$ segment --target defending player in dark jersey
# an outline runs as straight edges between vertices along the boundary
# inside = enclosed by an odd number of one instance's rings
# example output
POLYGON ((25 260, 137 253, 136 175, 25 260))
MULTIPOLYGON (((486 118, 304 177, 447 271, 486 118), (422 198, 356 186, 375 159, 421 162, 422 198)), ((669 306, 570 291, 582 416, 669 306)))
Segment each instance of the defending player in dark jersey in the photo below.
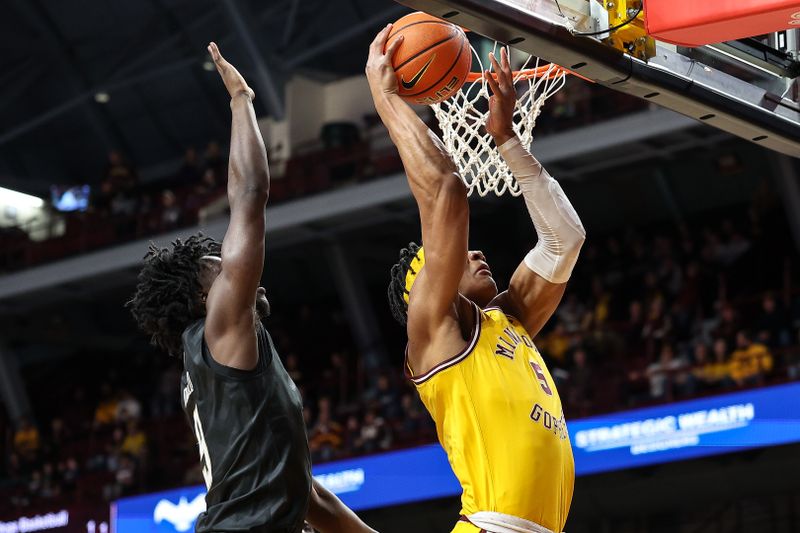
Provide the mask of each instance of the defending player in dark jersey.
POLYGON ((259 284, 264 263, 265 209, 270 188, 266 151, 257 124, 252 102, 254 94, 238 71, 223 58, 213 42, 208 48, 231 98, 232 120, 228 189, 231 212, 229 227, 222 243, 198 236, 173 242, 171 250, 150 246, 135 294, 129 305, 141 329, 151 336, 152 343, 184 361, 181 401, 197 438, 203 475, 208 489, 207 510, 197 519, 196 532, 300 533, 306 520, 322 532, 374 532, 336 498, 313 480, 300 395, 280 361, 270 337, 261 322, 269 313, 269 304, 259 284))

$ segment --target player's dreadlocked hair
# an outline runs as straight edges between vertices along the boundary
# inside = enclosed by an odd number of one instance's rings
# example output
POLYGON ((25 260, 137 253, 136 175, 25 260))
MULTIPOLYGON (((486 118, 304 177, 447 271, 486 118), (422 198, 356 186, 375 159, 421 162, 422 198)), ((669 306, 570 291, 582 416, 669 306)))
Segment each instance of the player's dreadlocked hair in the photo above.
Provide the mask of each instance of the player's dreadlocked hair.
POLYGON ((177 239, 171 244, 172 249, 159 248, 152 242, 144 259, 144 265, 138 276, 138 282, 134 296, 127 304, 140 329, 150 336, 151 344, 164 350, 173 356, 180 357, 182 353, 182 334, 186 327, 196 320, 205 316, 205 309, 202 297, 202 288, 199 278, 201 267, 200 258, 204 256, 220 256, 221 244, 213 239, 205 237, 200 233, 185 240, 177 239))
POLYGON ((407 248, 403 248, 400 252, 400 260, 391 268, 390 275, 390 281, 388 289, 388 300, 393 317, 404 327, 407 323, 407 317, 408 305, 404 299, 404 295, 409 293, 406 290, 406 276, 412 262, 421 248, 416 243, 410 242, 407 248))

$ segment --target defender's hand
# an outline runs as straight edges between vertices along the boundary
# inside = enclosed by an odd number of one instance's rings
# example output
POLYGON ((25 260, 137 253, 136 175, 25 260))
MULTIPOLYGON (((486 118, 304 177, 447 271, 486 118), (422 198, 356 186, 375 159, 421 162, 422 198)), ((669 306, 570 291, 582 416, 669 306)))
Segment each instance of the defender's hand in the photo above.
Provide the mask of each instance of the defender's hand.
POLYGON ((489 58, 497 76, 497 80, 486 71, 485 76, 492 93, 489 102, 489 116, 486 123, 486 130, 494 139, 498 147, 516 135, 513 129, 513 118, 517 100, 517 96, 507 51, 505 47, 501 49, 501 60, 499 64, 493 53, 490 53, 489 58))
POLYGON ((222 56, 216 43, 211 42, 207 48, 216 67, 232 99, 241 94, 246 94, 252 101, 255 97, 255 93, 249 86, 237 69, 232 65, 222 56))
POLYGON ((398 90, 397 76, 392 65, 392 59, 397 49, 403 40, 403 35, 400 36, 385 50, 387 39, 392 27, 390 23, 377 35, 370 46, 368 59, 365 70, 368 82, 374 97, 383 94, 396 94, 398 90))

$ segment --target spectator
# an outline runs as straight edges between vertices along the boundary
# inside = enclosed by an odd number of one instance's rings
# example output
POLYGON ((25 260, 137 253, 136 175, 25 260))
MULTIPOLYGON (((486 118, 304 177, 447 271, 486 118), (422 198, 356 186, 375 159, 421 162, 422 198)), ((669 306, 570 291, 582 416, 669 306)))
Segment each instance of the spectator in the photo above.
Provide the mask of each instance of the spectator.
POLYGON ((128 421, 126 434, 121 446, 121 452, 141 461, 146 453, 147 440, 146 436, 139 426, 137 419, 132 419, 128 421))
POLYGON ((35 460, 41 446, 39 430, 26 418, 22 418, 19 423, 18 428, 14 436, 14 448, 16 453, 26 462, 30 462, 35 460))
POLYGON ((141 413, 141 403, 127 390, 124 389, 120 391, 117 401, 115 419, 116 421, 124 424, 132 420, 139 420, 141 413))
POLYGON ((60 495, 60 480, 52 463, 48 462, 42 466, 41 485, 39 493, 42 499, 51 499, 60 495))
POLYGON ((180 400, 176 398, 175 391, 179 390, 181 377, 177 364, 170 364, 160 375, 155 393, 153 396, 151 404, 152 415, 156 418, 166 418, 175 414, 178 409, 180 400))
POLYGON ((401 439, 405 441, 410 441, 421 434, 424 430, 427 415, 424 410, 418 395, 409 393, 404 393, 401 399, 402 417, 399 425, 401 434, 400 435, 401 439))
POLYGON ((698 392, 704 392, 713 388, 716 384, 716 378, 713 373, 714 365, 709 357, 708 350, 708 346, 703 342, 698 342, 694 344, 691 376, 692 390, 698 392))
POLYGON ((732 387, 734 383, 731 377, 731 365, 728 356, 727 344, 724 338, 719 338, 714 341, 713 346, 713 352, 714 360, 708 367, 707 374, 709 377, 709 383, 718 388, 726 389, 732 387))
POLYGON ((773 293, 768 293, 763 296, 761 307, 761 314, 757 320, 755 329, 759 341, 771 348, 789 345, 790 337, 788 325, 788 319, 784 310, 777 302, 773 293))
POLYGON ((541 349, 555 365, 562 368, 566 368, 566 357, 570 344, 570 340, 562 323, 558 321, 550 332, 545 335, 541 342, 541 349))
POLYGON ((104 174, 104 181, 109 183, 112 196, 118 192, 132 190, 137 185, 137 177, 136 172, 131 164, 125 160, 121 153, 116 150, 112 150, 108 156, 108 162, 104 174))
POLYGON ((299 366, 298 356, 294 352, 290 352, 286 357, 286 362, 285 367, 287 372, 292 379, 296 385, 300 386, 303 381, 303 374, 299 366))
POLYGON ((107 383, 104 383, 101 387, 101 399, 96 408, 94 416, 94 425, 96 428, 103 427, 110 425, 116 421, 117 413, 117 401, 112 392, 111 386, 107 383))
POLYGON ((124 454, 121 458, 119 466, 115 474, 115 482, 116 484, 113 495, 113 499, 120 497, 131 495, 135 486, 137 477, 136 464, 131 456, 124 454))
POLYGON ((200 182, 202 176, 202 172, 199 166, 198 161, 197 153, 195 149, 190 147, 185 150, 183 162, 176 175, 174 183, 176 187, 192 186, 200 182))
POLYGON ((75 457, 69 457, 68 459, 59 465, 59 471, 61 479, 61 485, 65 493, 70 493, 74 491, 77 485, 77 481, 80 473, 78 463, 75 457))
POLYGON ((181 218, 181 210, 177 203, 177 199, 174 193, 168 189, 161 194, 161 205, 160 230, 164 231, 172 229, 178 226, 181 218))
POLYGON ((719 318, 713 333, 714 338, 723 338, 728 346, 733 346, 736 341, 736 334, 741 328, 739 319, 735 309, 730 303, 724 303, 721 308, 719 318))
POLYGON ((800 379, 800 329, 797 330, 797 343, 786 351, 786 365, 787 377, 791 380, 796 380, 800 379))
POLYGON ((592 370, 588 364, 586 350, 579 348, 573 353, 573 366, 569 373, 568 382, 568 403, 576 409, 581 417, 586 414, 592 402, 593 398, 592 382, 593 376, 592 370))
POLYGON ((399 398, 397 393, 392 386, 389 377, 384 374, 378 378, 376 396, 374 406, 380 416, 386 419, 393 420, 399 416, 399 398))
POLYGON ((204 156, 205 162, 205 172, 207 176, 210 173, 216 187, 222 184, 226 181, 226 164, 218 142, 212 141, 208 143, 204 156))
POLYGON ((672 398, 674 386, 680 384, 686 380, 682 378, 683 374, 678 371, 685 367, 684 361, 674 357, 674 353, 671 343, 665 342, 662 346, 658 360, 649 365, 646 370, 646 374, 649 379, 650 385, 650 398, 656 400, 664 400, 672 398))
POLYGON ((766 346, 760 343, 752 343, 749 334, 743 330, 738 333, 736 338, 737 344, 737 350, 732 353, 731 360, 731 376, 738 386, 752 386, 763 385, 765 375, 772 369, 773 363, 773 358, 766 346))
POLYGON ((342 440, 342 428, 336 421, 332 420, 330 398, 324 397, 318 402, 319 410, 317 420, 313 427, 309 433, 309 447, 315 460, 322 461, 329 461, 335 458, 341 448, 342 440))
POLYGON ((361 435, 363 450, 366 453, 372 453, 384 449, 388 449, 391 445, 391 436, 386 426, 384 419, 376 415, 375 411, 371 409, 366 412, 362 425, 361 435))
POLYGON ((362 449, 361 428, 358 417, 354 414, 350 414, 347 419, 345 425, 343 437, 343 449, 350 453, 361 453, 362 449))

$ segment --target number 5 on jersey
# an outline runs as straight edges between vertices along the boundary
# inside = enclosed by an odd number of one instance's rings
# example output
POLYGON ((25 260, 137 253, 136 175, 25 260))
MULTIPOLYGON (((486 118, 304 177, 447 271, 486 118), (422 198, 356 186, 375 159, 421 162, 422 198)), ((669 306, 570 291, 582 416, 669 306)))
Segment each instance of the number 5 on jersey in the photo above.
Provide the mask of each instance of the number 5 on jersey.
POLYGON ((194 430, 198 443, 200 457, 200 461, 202 466, 202 472, 207 489, 210 490, 213 481, 212 474, 212 468, 211 461, 204 435, 202 424, 199 415, 196 404, 193 412, 194 430))
POLYGON ((528 361, 533 369, 536 376, 542 389, 548 396, 552 396, 553 392, 548 383, 545 375, 540 365, 533 361, 528 361))

